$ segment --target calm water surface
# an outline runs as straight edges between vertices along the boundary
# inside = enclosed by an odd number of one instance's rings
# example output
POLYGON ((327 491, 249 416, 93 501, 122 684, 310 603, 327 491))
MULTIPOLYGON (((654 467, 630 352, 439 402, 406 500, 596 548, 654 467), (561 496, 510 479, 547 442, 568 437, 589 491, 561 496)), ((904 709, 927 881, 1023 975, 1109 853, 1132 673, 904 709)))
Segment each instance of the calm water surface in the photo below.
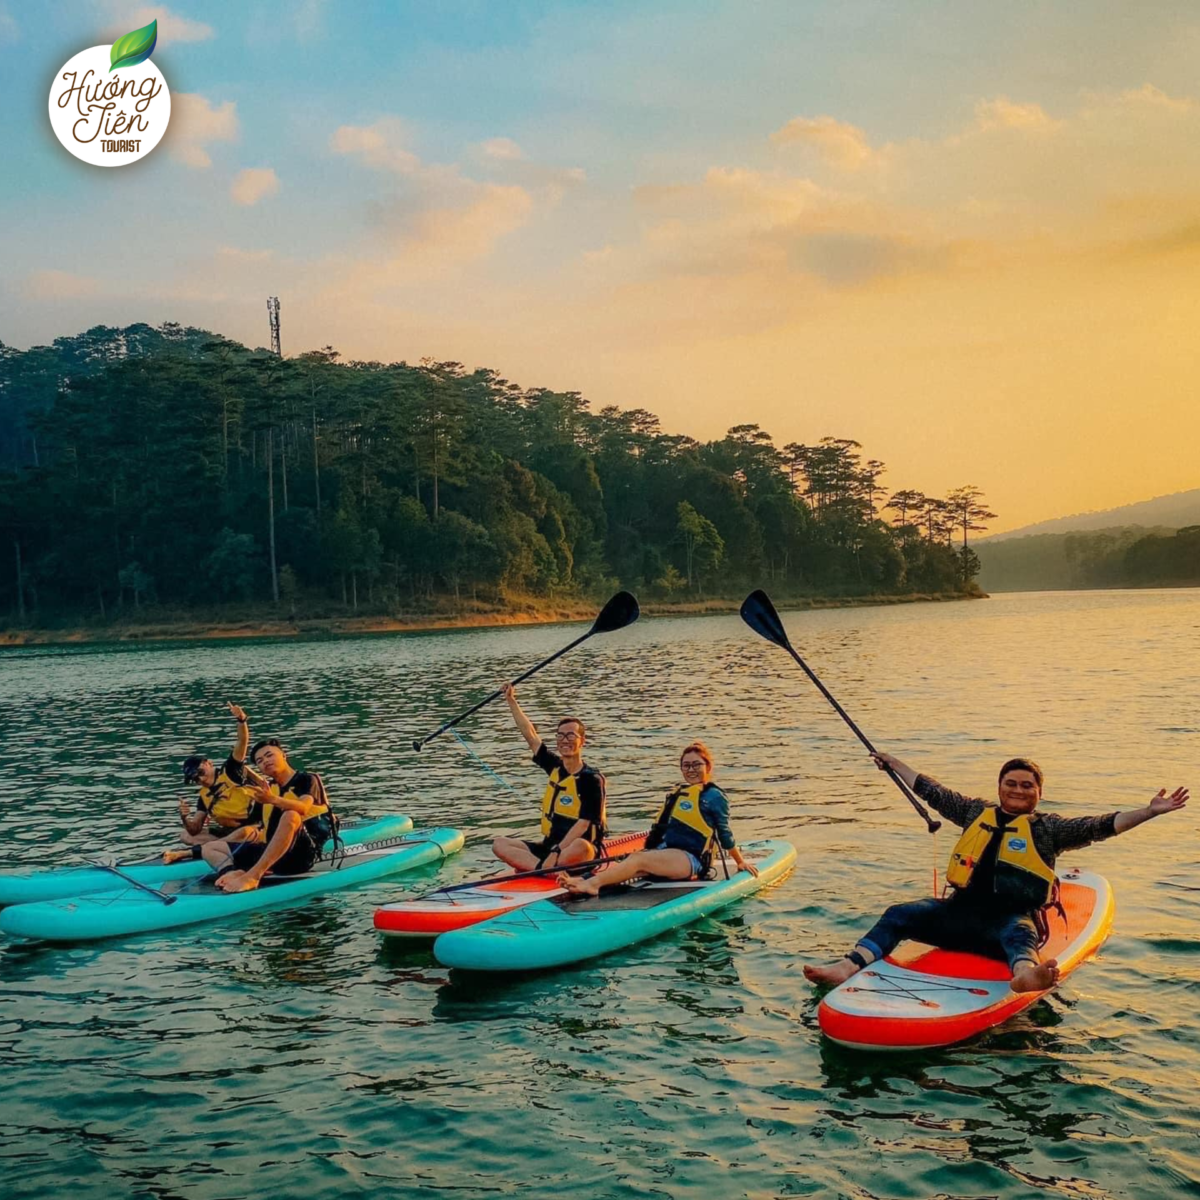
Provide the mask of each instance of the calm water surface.
MULTIPOLYGON (((400 894, 480 873, 491 835, 533 826, 542 783, 501 706, 467 726, 470 748, 515 788, 509 791, 449 737, 414 755, 409 741, 578 632, 564 627, 362 639, 19 651, 0 655, 0 799, 7 816, 0 868, 157 846, 172 833, 177 761, 197 748, 224 755, 234 732, 220 705, 227 697, 247 706, 255 734, 280 734, 298 765, 322 770, 344 813, 406 811, 420 824, 455 824, 468 832, 468 850, 441 868, 226 924, 67 949, 0 943, 0 1188, 6 1196, 195 1198, 387 1196, 790 1197, 1176 1197, 1200 1195, 1200 804, 1073 857, 1113 879, 1119 907, 1114 934, 1103 953, 1050 998, 986 1038, 946 1051, 874 1059, 823 1044, 801 962, 836 955, 893 899, 921 896, 952 845, 945 832, 933 840, 791 661, 732 617, 648 621, 577 650, 521 690, 526 709, 545 732, 564 710, 589 721, 589 758, 609 774, 613 828, 643 827, 686 739, 702 735, 714 750, 739 835, 789 837, 799 848, 798 870, 780 886, 700 924, 578 968, 511 980, 462 980, 437 965, 428 950, 383 943, 370 927, 373 907, 400 894)), ((992 796, 997 764, 1013 752, 1033 755, 1047 771, 1046 807, 1069 815, 1143 805, 1160 786, 1200 785, 1200 591, 1003 595, 986 602, 786 615, 796 645, 874 741, 961 790, 992 796)))

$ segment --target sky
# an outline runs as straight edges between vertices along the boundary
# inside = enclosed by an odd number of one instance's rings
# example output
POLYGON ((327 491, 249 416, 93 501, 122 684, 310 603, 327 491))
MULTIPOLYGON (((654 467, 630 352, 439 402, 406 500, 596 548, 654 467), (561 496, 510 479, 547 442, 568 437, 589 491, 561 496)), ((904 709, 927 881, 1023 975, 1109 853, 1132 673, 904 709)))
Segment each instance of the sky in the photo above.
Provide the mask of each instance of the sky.
POLYGON ((998 515, 991 531, 1200 486, 1200 79, 1200 9, 1192 0, 1078 5, 964 0, 792 0, 647 2, 184 0, 166 7, 113 0, 0 1, 0 341, 22 348, 103 323, 182 321, 258 346, 268 342, 266 296, 279 295, 286 355, 333 344, 347 360, 446 360, 493 368, 519 385, 581 392, 593 406, 647 407, 669 431, 707 440, 740 423, 759 423, 780 444, 848 436, 888 466, 883 485, 938 494, 973 483, 998 515), (51 79, 71 55, 148 23, 160 22, 154 60, 172 89, 172 123, 158 148, 138 163, 109 171, 74 160, 53 138, 46 109, 51 79))

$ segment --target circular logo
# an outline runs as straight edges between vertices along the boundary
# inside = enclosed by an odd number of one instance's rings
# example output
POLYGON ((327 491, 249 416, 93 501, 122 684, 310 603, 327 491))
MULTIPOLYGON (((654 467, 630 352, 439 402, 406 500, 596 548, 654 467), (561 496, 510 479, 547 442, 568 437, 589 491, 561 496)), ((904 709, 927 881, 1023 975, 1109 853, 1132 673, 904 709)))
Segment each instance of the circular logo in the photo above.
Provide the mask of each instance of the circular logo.
POLYGON ((147 58, 132 65, 113 65, 110 45, 97 45, 75 55, 56 73, 49 95, 49 119, 59 141, 77 158, 97 166, 116 167, 135 162, 155 148, 168 127, 171 106, 170 93, 161 71, 147 58))

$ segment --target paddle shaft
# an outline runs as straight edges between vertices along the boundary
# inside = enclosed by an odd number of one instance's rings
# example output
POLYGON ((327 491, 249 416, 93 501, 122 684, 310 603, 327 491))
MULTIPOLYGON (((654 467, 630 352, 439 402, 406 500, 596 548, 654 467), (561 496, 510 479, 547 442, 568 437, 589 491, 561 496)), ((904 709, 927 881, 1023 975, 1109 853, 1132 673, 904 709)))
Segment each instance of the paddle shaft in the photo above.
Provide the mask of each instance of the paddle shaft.
MULTIPOLYGON (((422 739, 412 741, 413 749, 419 752, 423 746, 501 696, 505 690, 501 687, 470 708, 444 724, 422 739)), ((512 685, 522 682, 598 632, 593 628, 552 655, 515 678, 511 681, 512 685)))
POLYGON ((565 873, 583 873, 597 866, 621 861, 628 855, 618 855, 607 857, 601 857, 584 862, 514 874, 495 876, 440 888, 419 897, 421 899, 446 893, 477 888, 499 883, 565 873))
POLYGON ((164 904, 169 906, 175 902, 177 898, 140 881, 112 865, 93 861, 91 865, 96 868, 110 872, 118 876, 123 880, 133 886, 154 896, 164 904))
MULTIPOLYGON (((788 641, 785 647, 797 663, 861 742, 874 757, 878 752, 854 721, 792 646, 788 641)), ((924 806, 900 776, 889 766, 885 764, 883 769, 926 823, 930 833, 936 832, 941 827, 941 822, 933 820, 924 806)))

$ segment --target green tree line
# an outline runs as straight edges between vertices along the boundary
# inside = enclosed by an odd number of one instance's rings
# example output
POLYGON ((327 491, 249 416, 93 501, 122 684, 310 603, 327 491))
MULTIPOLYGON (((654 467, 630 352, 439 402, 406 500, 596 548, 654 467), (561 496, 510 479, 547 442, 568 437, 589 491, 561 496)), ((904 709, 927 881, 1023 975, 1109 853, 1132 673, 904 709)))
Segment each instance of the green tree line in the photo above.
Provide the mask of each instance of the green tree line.
POLYGON ((984 543, 978 548, 982 563, 980 581, 988 590, 1005 591, 1200 585, 1200 526, 1193 525, 1175 530, 1134 526, 1056 534, 1042 534, 984 543))
POLYGON ((18 623, 111 616, 150 606, 206 610, 236 602, 270 602, 291 612, 424 607, 440 598, 592 595, 622 585, 661 599, 698 597, 764 584, 784 595, 969 591, 980 566, 968 538, 994 517, 971 485, 938 499, 908 488, 888 494, 881 481, 886 468, 846 437, 780 447, 756 424, 737 425, 716 442, 665 433, 651 412, 606 407, 594 414, 580 393, 521 388, 488 369, 469 371, 456 362, 343 362, 331 347, 283 359, 199 329, 170 325, 97 328, 24 351, 0 347, 0 611, 18 623))

